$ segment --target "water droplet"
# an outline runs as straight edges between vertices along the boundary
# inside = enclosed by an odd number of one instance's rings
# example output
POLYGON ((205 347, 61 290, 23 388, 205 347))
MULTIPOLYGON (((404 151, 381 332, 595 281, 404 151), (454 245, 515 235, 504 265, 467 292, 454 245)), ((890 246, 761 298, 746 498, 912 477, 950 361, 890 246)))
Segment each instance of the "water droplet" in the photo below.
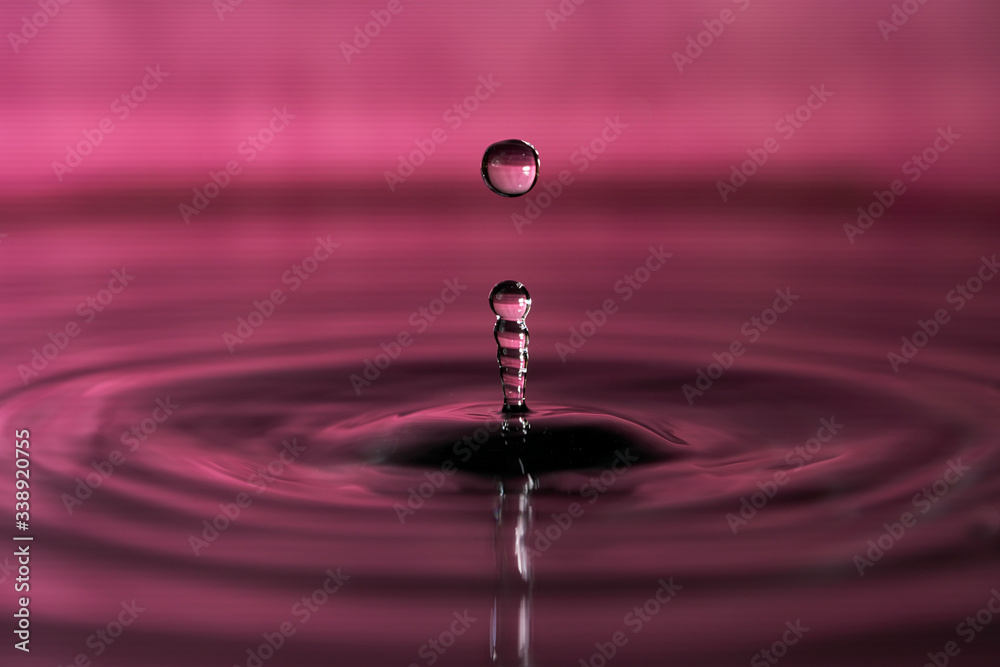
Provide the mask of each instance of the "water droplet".
POLYGON ((517 197, 525 194, 533 188, 537 180, 540 162, 538 153, 532 145, 520 140, 512 139, 491 144, 485 151, 482 162, 482 175, 485 183, 492 191, 506 197, 517 197))
POLYGON ((489 299, 491 308, 498 318, 506 320, 524 320, 530 309, 531 303, 531 297, 524 285, 516 281, 508 280, 498 283, 491 292, 489 299))
POLYGON ((528 347, 529 335, 524 320, 530 309, 531 297, 523 284, 510 280, 499 282, 492 290, 489 297, 490 307, 497 316, 494 334, 498 347, 498 361, 501 373, 505 412, 526 412, 527 408, 524 401, 524 389, 528 358, 528 347))

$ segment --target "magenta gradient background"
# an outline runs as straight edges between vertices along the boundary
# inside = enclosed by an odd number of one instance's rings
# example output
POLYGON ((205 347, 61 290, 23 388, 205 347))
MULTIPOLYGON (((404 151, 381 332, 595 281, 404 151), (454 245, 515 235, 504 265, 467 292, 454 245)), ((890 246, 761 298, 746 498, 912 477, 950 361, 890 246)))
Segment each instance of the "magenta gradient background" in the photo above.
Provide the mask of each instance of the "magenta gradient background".
MULTIPOLYGON (((566 540, 578 560, 543 559, 539 579, 553 592, 579 593, 576 581, 606 564, 591 535, 618 535, 646 572, 663 565, 703 576, 673 626, 643 634, 632 664, 736 664, 762 648, 796 603, 822 611, 806 665, 884 663, 906 651, 906 661, 950 637, 954 622, 982 601, 996 570, 997 501, 996 400, 997 281, 903 375, 892 375, 884 355, 997 247, 998 9, 995 0, 930 0, 886 41, 875 24, 892 13, 891 1, 750 0, 745 12, 734 2, 586 1, 553 30, 546 16, 559 0, 492 2, 401 0, 404 9, 349 64, 340 50, 386 1, 244 1, 220 20, 211 0, 160 2, 71 0, 15 54, 6 36, 39 7, 33 0, 4 0, 0 12, 0 417, 4 429, 31 427, 39 444, 37 653, 25 660, 5 645, 0 664, 64 665, 124 597, 144 593, 153 611, 97 665, 232 664, 327 565, 332 552, 357 576, 354 596, 270 664, 404 664, 453 609, 493 602, 487 483, 479 504, 457 494, 426 513, 429 531, 400 532, 391 504, 413 479, 372 466, 360 477, 317 452, 202 561, 189 555, 186 535, 244 484, 246 468, 267 461, 268 443, 252 439, 283 418, 320 429, 316 443, 337 443, 337 420, 422 400, 499 401, 486 294, 498 279, 521 279, 532 291, 532 395, 600 393, 601 374, 623 358, 648 372, 646 409, 705 426, 688 433, 737 445, 698 452, 736 474, 635 478, 672 487, 654 499, 630 498, 650 513, 607 512, 566 540), (773 450, 832 408, 854 411, 858 421, 826 482, 844 494, 822 508, 839 533, 790 502, 739 545, 719 518, 755 485, 773 450), (986 511, 989 544, 970 556, 964 537, 928 530, 895 553, 903 564, 859 583, 849 557, 947 458, 966 444, 983 463, 982 481, 955 506, 986 511), (72 519, 58 499, 123 428, 147 417, 152 397, 182 391, 189 407, 72 519), (691 409, 679 389, 787 284, 804 291, 803 301, 711 397, 691 409), (664 245, 676 258, 571 364, 561 364, 552 346, 645 257, 649 244, 664 245), (371 392, 356 400, 347 378, 456 274, 472 287, 371 392), (219 339, 322 234, 344 249, 234 356, 219 339), (123 264, 141 277, 27 389, 15 369, 123 264), (485 146, 510 137, 531 142, 542 156, 538 187, 529 197, 502 199, 487 190, 478 171, 485 146), (961 138, 855 246, 841 229, 949 125, 961 138), (724 204, 715 183, 775 133, 774 122, 805 102, 813 85, 834 95, 724 204), (244 171, 188 226, 177 208, 234 158, 244 171), (522 236, 510 222, 563 169, 576 181, 522 236), (60 183, 51 164, 107 116, 117 128, 60 183), (737 19, 681 74, 671 58, 725 8, 737 19), (448 138, 393 192, 383 176, 438 127, 448 138), (124 121, 110 112, 111 101, 140 83, 150 65, 170 74, 124 121), (266 124, 277 106, 295 118, 249 165, 237 147, 266 124), (501 86, 456 130, 441 116, 490 76, 501 86), (629 127, 582 173, 571 155, 600 134, 609 117, 629 127), (808 559, 811 589, 788 577, 808 559), (479 587, 436 586, 456 572, 479 587)), ((582 605, 571 595, 538 595, 541 648, 565 664, 616 623, 639 589, 608 585, 582 605)), ((472 664, 485 658, 486 622, 457 649, 442 664, 472 664)), ((963 656, 969 665, 989 665, 996 640, 983 638, 963 656)), ((7 518, 10 447, 4 444, 0 506, 7 518)), ((2 583, 4 617, 14 594, 2 583)), ((634 398, 608 393, 617 408, 634 398)))
MULTIPOLYGON (((287 106, 296 121, 240 179, 240 184, 309 183, 326 187, 382 185, 384 171, 436 127, 446 127, 450 138, 404 188, 475 178, 476 158, 491 140, 520 136, 539 147, 545 169, 561 168, 579 144, 597 135, 605 116, 618 116, 636 128, 588 174, 595 182, 697 180, 707 202, 714 200, 714 184, 744 152, 774 135, 774 121, 804 102, 810 85, 825 84, 835 97, 780 152, 753 182, 881 183, 897 176, 901 163, 932 140, 936 127, 952 125, 964 138, 959 152, 933 169, 932 187, 992 188, 996 177, 987 166, 998 148, 996 72, 1000 48, 995 38, 996 7, 988 1, 929 2, 885 42, 875 22, 890 15, 891 2, 751 1, 745 12, 731 2, 586 2, 553 31, 544 13, 559 3, 518 0, 497 3, 403 2, 403 11, 348 65, 339 48, 384 2, 243 2, 220 21, 209 0, 184 0, 169 3, 71 2, 15 54, 5 38, 0 83, 3 92, 0 141, 5 156, 0 168, 5 197, 127 186, 190 188, 234 156, 239 143, 266 123, 273 106, 287 106), (146 65, 160 65, 170 76, 63 184, 56 182, 50 162, 63 158, 66 146, 108 114, 111 101, 140 82, 146 65), (736 10, 736 21, 681 74, 670 57, 725 7, 736 10), (503 85, 463 126, 452 132, 441 119, 444 111, 473 92, 478 77, 492 75, 503 85)), ((0 24, 6 34, 38 5, 18 0, 0 7, 0 24)))

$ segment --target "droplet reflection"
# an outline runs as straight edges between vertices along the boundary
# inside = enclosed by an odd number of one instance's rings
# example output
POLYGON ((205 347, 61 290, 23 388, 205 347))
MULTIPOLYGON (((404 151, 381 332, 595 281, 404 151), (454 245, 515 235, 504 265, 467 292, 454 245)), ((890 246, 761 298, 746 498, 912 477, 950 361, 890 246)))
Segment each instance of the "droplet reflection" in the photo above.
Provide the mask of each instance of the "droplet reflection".
POLYGON ((487 186, 494 192, 506 197, 517 197, 525 194, 533 188, 537 180, 540 162, 538 154, 533 146, 521 140, 511 139, 491 144, 485 151, 482 162, 482 176, 487 186))

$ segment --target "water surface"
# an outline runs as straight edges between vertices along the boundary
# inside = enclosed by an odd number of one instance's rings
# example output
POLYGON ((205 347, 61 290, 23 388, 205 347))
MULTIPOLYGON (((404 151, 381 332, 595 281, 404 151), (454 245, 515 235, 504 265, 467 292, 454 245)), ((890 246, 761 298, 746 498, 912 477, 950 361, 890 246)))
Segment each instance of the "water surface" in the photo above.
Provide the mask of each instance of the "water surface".
POLYGON ((496 431, 501 397, 488 293, 497 280, 514 277, 532 290, 527 404, 577 418, 595 414, 642 431, 658 460, 636 465, 542 473, 531 499, 535 520, 523 542, 531 557, 534 665, 601 665, 600 646, 624 636, 611 661, 629 665, 743 665, 788 638, 787 665, 920 665, 955 640, 958 665, 992 665, 1000 647, 995 619, 970 636, 959 624, 985 607, 1000 584, 1000 495, 997 330, 1000 281, 988 282, 960 308, 948 293, 974 276, 1000 246, 997 232, 978 218, 925 215, 917 204, 848 243, 842 208, 796 202, 725 210, 670 206, 657 190, 611 192, 570 195, 519 233, 509 218, 525 204, 442 192, 417 200, 361 197, 275 204, 271 193, 258 210, 220 210, 212 219, 187 227, 152 195, 127 212, 87 201, 50 206, 48 220, 9 227, 0 252, 4 302, 1 420, 7 432, 30 428, 32 460, 32 652, 26 664, 69 664, 81 653, 100 665, 251 665, 267 635, 281 647, 263 664, 414 665, 489 664, 490 619, 498 584, 494 548, 497 483, 487 475, 400 464, 406 453, 496 431), (908 362, 893 368, 888 356, 943 309, 948 318, 908 362), (26 385, 19 371, 69 323, 81 329, 26 385), (132 602, 143 610, 111 645, 93 637, 132 602), (83 304, 109 286, 115 270, 135 277, 98 312, 83 304), (668 604, 648 604, 665 585, 676 586, 668 604), (295 633, 275 641, 283 623, 295 633))

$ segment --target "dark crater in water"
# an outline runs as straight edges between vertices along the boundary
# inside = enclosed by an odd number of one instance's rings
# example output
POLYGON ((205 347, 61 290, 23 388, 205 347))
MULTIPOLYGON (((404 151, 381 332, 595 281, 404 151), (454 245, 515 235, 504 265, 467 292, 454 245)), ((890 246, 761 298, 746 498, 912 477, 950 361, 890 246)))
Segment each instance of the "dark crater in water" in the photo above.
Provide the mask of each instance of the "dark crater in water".
POLYGON ((668 448, 670 443, 650 431, 621 419, 603 415, 536 415, 530 412, 522 415, 508 415, 502 427, 497 421, 493 429, 481 428, 472 433, 453 424, 440 428, 428 427, 417 442, 390 456, 387 462, 402 465, 451 470, 484 476, 509 477, 527 474, 533 475, 572 470, 592 470, 617 469, 678 458, 678 454, 668 448))

